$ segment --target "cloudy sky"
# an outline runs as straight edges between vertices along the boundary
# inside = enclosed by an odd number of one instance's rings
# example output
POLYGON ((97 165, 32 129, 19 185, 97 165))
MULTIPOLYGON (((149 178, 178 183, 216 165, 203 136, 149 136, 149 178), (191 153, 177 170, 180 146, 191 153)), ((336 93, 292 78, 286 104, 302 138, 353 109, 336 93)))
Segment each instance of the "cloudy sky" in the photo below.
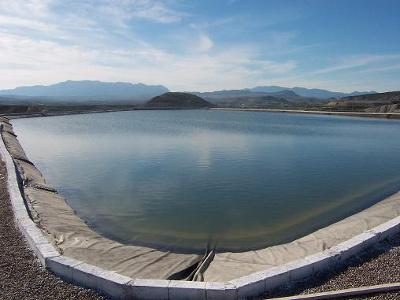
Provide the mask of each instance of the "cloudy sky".
POLYGON ((337 0, 333 1, 307 0, 302 1, 268 0, 253 1, 245 0, 76 0, 0 0, 0 88, 12 88, 20 85, 49 84, 69 79, 73 80, 90 79, 94 80, 140 82, 148 84, 163 84, 172 90, 201 91, 221 89, 234 89, 264 85, 304 86, 343 91, 364 90, 400 90, 400 0, 337 0))

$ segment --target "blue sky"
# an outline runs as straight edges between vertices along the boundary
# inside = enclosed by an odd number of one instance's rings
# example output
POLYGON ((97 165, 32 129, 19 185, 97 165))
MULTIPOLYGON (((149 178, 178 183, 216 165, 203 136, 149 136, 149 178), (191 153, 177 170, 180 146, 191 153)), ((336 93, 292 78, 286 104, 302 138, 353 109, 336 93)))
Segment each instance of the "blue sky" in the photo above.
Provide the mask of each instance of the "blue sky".
POLYGON ((75 80, 88 79, 108 81, 142 82, 149 84, 163 84, 172 90, 201 91, 224 89, 235 89, 264 85, 302 86, 312 88, 322 88, 341 91, 366 90, 400 90, 400 1, 394 0, 300 0, 296 1, 272 0, 251 1, 247 0, 167 0, 163 1, 149 0, 16 0, 10 1, 0 0, 0 88, 10 88, 21 85, 49 84, 68 79, 75 80))

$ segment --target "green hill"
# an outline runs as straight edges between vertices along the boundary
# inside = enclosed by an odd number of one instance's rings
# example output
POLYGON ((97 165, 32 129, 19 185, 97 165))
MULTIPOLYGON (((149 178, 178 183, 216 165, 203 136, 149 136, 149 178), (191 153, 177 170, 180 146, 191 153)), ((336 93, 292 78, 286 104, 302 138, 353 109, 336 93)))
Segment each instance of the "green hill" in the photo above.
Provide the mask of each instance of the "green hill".
POLYGON ((198 96, 192 94, 179 92, 168 92, 158 96, 156 96, 146 103, 145 107, 158 108, 203 108, 214 107, 211 103, 198 96))

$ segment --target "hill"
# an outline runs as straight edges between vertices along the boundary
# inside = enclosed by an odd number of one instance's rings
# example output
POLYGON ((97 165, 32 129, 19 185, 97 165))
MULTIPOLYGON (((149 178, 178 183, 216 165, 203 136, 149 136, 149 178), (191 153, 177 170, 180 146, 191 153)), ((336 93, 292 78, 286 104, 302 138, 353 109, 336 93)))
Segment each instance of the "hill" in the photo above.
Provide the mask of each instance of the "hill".
POLYGON ((192 94, 179 92, 168 92, 155 97, 145 104, 146 107, 155 108, 203 108, 214 107, 211 103, 198 96, 192 94))
POLYGON ((206 100, 220 107, 263 108, 280 108, 302 106, 319 102, 324 102, 327 100, 323 100, 309 97, 303 97, 298 95, 294 92, 289 90, 284 90, 276 92, 267 93, 265 92, 254 92, 249 89, 244 89, 240 90, 224 90, 211 92, 197 93, 196 94, 202 97, 206 100))
POLYGON ((331 108, 337 110, 357 110, 369 112, 400 112, 400 91, 395 91, 391 92, 379 93, 364 95, 344 97, 337 101, 332 101, 328 103, 331 108))
POLYGON ((290 107, 292 103, 285 99, 271 96, 244 97, 239 96, 237 97, 232 97, 225 100, 221 100, 215 105, 219 107, 238 108, 283 108, 290 107))
POLYGON ((135 84, 124 82, 106 82, 85 80, 83 81, 66 81, 46 86, 41 85, 31 86, 24 86, 13 89, 3 90, 0 91, 0 96, 12 97, 18 99, 25 98, 30 98, 34 100, 39 98, 43 101, 53 102, 58 101, 80 102, 89 101, 130 101, 143 102, 155 96, 169 91, 166 87, 159 85, 147 85, 140 83, 135 84))
POLYGON ((225 102, 230 99, 238 98, 239 97, 243 98, 245 97, 250 98, 263 97, 267 96, 284 99, 288 101, 295 102, 305 102, 319 100, 319 99, 308 97, 304 97, 300 96, 294 92, 289 90, 284 90, 276 92, 255 92, 248 89, 243 89, 239 90, 224 90, 209 92, 205 92, 201 93, 197 92, 193 93, 211 102, 216 103, 221 102, 225 102))

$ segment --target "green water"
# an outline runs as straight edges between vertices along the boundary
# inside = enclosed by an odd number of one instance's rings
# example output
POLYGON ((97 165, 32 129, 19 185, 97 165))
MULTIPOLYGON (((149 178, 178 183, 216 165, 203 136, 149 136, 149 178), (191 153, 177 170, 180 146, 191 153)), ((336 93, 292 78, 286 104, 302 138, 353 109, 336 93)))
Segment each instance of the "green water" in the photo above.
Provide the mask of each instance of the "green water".
POLYGON ((110 238, 128 243, 193 250, 216 246, 221 249, 238 250, 253 249, 292 240, 341 219, 367 207, 400 188, 400 121, 314 115, 200 110, 182 111, 139 111, 13 120, 14 127, 20 141, 30 158, 44 174, 48 183, 56 187, 66 198, 71 207, 95 230, 110 238))

